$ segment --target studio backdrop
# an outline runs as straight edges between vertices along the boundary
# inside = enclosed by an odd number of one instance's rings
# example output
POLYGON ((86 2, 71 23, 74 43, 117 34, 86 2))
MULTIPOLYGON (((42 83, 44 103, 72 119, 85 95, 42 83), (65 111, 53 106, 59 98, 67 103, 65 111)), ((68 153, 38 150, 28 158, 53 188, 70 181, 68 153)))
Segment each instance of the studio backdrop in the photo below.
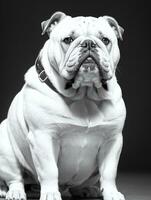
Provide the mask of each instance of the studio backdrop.
POLYGON ((49 18, 54 12, 59 10, 64 12, 68 15, 75 16, 93 16, 97 17, 105 15, 113 16, 125 30, 123 37, 123 41, 118 42, 121 52, 121 59, 117 71, 118 80, 123 92, 123 97, 125 101, 127 109, 127 115, 126 122, 123 133, 124 137, 124 146, 120 161, 119 168, 122 171, 151 171, 151 115, 151 95, 150 82, 151 78, 150 53, 150 37, 151 33, 149 16, 150 12, 147 4, 141 1, 129 1, 92 1, 79 1, 70 2, 60 1, 15 1, 1 0, 1 49, 0 82, 0 120, 2 121, 7 115, 8 109, 13 98, 21 88, 24 83, 24 75, 28 68, 34 65, 35 60, 47 37, 46 35, 42 36, 41 33, 41 22, 49 18))

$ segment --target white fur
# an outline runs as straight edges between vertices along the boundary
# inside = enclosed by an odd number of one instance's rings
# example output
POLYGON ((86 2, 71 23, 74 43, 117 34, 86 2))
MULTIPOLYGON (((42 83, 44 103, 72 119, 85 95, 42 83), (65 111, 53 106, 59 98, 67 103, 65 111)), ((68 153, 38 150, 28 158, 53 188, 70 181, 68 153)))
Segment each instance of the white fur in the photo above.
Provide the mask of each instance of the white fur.
MULTIPOLYGON (((0 128, 0 162, 0 178, 10 187, 7 196, 8 200, 12 198, 17 199, 26 198, 23 183, 23 178, 21 172, 22 166, 32 173, 36 180, 40 182, 41 188, 41 200, 60 200, 59 185, 67 185, 71 187, 95 185, 94 179, 89 177, 98 169, 98 174, 95 180, 99 179, 101 183, 100 191, 103 189, 104 200, 123 200, 124 196, 120 193, 117 190, 115 181, 118 163, 122 147, 122 131, 125 119, 126 111, 120 87, 114 73, 112 79, 107 82, 108 86, 108 92, 103 87, 99 88, 95 91, 91 87, 87 89, 84 87, 80 88, 78 92, 73 88, 66 90, 64 89, 65 81, 60 75, 61 64, 65 59, 64 51, 60 45, 59 37, 63 36, 65 29, 70 29, 73 23, 74 29, 78 29, 80 34, 85 36, 77 24, 84 18, 71 18, 69 17, 58 25, 41 51, 40 55, 42 63, 49 78, 57 89, 64 97, 55 92, 44 83, 41 83, 34 66, 29 69, 25 76, 25 84, 22 89, 15 97, 10 107, 7 119, 2 122, 0 128), (55 31, 58 31, 59 36, 55 36, 55 31), (69 19, 72 23, 67 23, 69 19)), ((102 31, 107 32, 113 41, 114 48, 118 50, 112 54, 110 58, 113 63, 115 68, 119 58, 119 52, 115 35, 111 28, 104 19, 88 18, 88 23, 91 24, 94 20, 102 24, 102 31)), ((87 31, 87 36, 95 30, 91 26, 87 31)), ((0 195, 4 193, 0 186, 0 195)), ((85 24, 81 27, 85 30, 85 24)))

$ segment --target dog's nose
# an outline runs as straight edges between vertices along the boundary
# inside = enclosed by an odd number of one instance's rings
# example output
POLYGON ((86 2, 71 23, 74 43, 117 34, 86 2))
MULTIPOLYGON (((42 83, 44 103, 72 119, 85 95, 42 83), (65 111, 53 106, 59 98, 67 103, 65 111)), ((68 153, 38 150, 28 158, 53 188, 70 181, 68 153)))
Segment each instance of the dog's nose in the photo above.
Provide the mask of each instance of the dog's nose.
POLYGON ((96 45, 92 40, 88 39, 84 41, 83 41, 81 45, 81 47, 85 48, 89 50, 96 47, 96 45))

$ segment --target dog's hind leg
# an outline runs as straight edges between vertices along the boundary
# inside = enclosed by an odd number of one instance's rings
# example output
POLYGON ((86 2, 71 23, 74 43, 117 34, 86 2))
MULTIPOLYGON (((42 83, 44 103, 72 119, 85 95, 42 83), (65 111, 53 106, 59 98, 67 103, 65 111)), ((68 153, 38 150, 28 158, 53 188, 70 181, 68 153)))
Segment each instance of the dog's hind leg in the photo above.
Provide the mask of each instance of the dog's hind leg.
POLYGON ((16 200, 22 199, 26 199, 26 197, 24 189, 23 179, 20 166, 16 158, 12 148, 11 144, 9 140, 7 129, 7 120, 4 120, 0 125, 0 178, 2 185, 1 183, 0 192, 1 196, 5 196, 6 194, 6 199, 10 200, 11 199, 18 199, 16 200), (7 194, 6 192, 6 188, 4 188, 4 186, 3 182, 5 182, 9 188, 7 194))

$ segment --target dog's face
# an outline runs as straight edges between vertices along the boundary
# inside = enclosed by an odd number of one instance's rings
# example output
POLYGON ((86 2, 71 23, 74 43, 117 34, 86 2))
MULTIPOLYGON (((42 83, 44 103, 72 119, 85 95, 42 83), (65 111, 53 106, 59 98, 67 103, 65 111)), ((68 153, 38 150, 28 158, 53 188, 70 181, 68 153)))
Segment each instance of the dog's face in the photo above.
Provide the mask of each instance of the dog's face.
POLYGON ((42 23, 43 33, 47 32, 50 38, 49 47, 49 58, 52 65, 59 73, 63 78, 70 81, 72 80, 72 86, 76 89, 81 86, 91 86, 93 85, 97 88, 101 87, 102 83, 112 78, 115 73, 116 67, 119 61, 120 55, 118 45, 118 38, 122 39, 122 35, 123 29, 119 26, 117 22, 114 18, 106 16, 97 18, 93 17, 77 17, 73 18, 69 16, 67 16, 63 13, 57 12, 48 20, 42 23))

